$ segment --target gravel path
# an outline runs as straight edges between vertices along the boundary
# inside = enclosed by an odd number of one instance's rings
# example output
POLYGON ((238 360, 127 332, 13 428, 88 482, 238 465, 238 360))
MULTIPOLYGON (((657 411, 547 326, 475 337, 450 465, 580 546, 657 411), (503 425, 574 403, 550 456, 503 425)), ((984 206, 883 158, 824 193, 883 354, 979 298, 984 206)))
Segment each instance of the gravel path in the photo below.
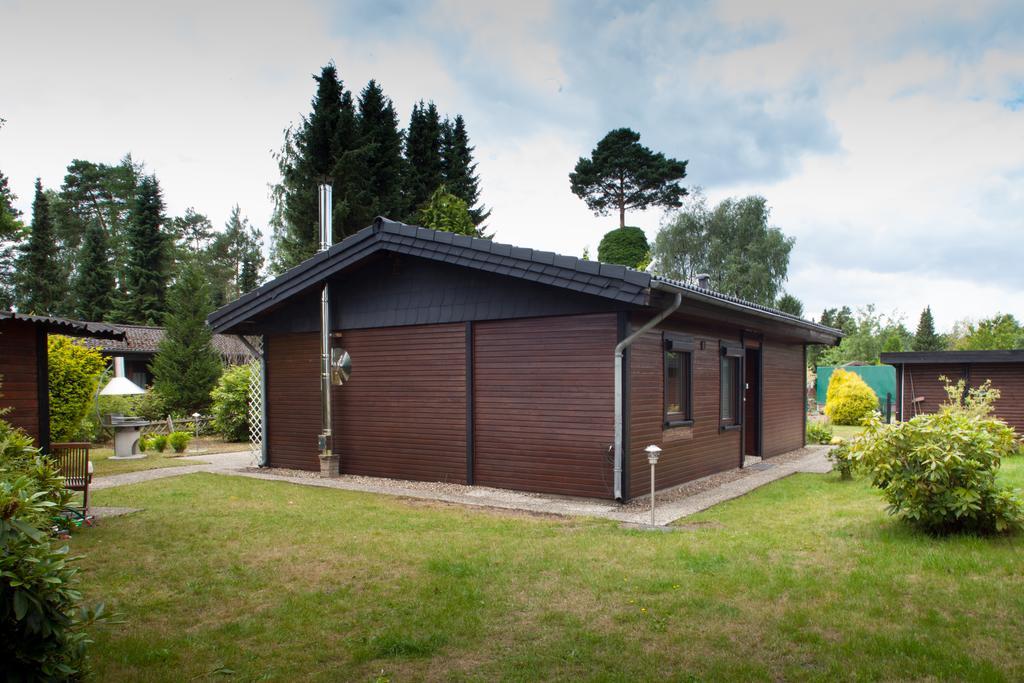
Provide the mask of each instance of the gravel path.
MULTIPOLYGON (((95 479, 90 488, 95 490, 199 472, 208 472, 309 486, 374 493, 473 506, 568 516, 589 516, 615 520, 634 525, 650 525, 649 496, 622 506, 610 500, 559 496, 440 482, 419 482, 347 475, 331 479, 320 478, 318 472, 277 468, 252 468, 249 453, 227 453, 201 456, 210 463, 128 473, 95 479)), ((709 476, 658 493, 656 497, 656 525, 665 525, 797 472, 827 473, 832 468, 826 459, 827 446, 809 446, 765 461, 762 469, 736 469, 709 476)))

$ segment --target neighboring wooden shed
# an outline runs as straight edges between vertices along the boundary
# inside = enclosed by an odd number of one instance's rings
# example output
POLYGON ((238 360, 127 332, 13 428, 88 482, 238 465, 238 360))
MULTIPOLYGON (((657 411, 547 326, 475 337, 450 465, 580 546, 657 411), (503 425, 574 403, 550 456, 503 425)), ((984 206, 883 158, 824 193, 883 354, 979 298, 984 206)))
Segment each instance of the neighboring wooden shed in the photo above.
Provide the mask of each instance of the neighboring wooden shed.
POLYGON ((48 360, 47 336, 51 334, 119 340, 124 340, 124 333, 102 324, 44 316, 27 315, 0 310, 0 409, 9 409, 4 419, 28 432, 40 447, 47 451, 50 442, 49 423, 48 360))
POLYGON ((354 369, 348 383, 332 389, 331 439, 343 473, 482 485, 541 492, 625 500, 650 490, 644 448, 653 442, 663 447, 657 482, 660 489, 742 465, 745 455, 769 457, 803 446, 805 419, 805 348, 809 343, 834 344, 840 332, 766 307, 629 269, 376 219, 375 223, 210 315, 214 332, 262 337, 265 404, 265 461, 270 466, 318 469, 318 435, 321 431, 321 292, 327 284, 331 343, 350 352, 354 369), (621 373, 616 379, 615 347, 674 304, 679 308, 625 349, 621 373), (616 440, 616 413, 622 411, 621 441, 616 440), (616 407, 616 384, 622 400, 616 407))
POLYGON ((963 378, 969 387, 976 387, 990 379, 994 388, 999 389, 1001 396, 995 405, 996 415, 1020 432, 1024 434, 1024 350, 994 350, 990 351, 957 351, 881 353, 881 362, 895 367, 896 377, 898 417, 901 421, 917 414, 935 412, 947 398, 943 383, 939 378, 944 376, 954 383, 963 378))

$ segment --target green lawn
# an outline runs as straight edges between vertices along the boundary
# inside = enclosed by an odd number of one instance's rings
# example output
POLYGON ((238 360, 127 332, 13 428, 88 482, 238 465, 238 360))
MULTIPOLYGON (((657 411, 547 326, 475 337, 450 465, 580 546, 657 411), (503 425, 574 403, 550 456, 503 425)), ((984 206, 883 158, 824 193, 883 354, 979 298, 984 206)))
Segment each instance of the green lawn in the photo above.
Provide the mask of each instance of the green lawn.
POLYGON ((862 426, 838 425, 832 425, 834 435, 846 439, 850 439, 862 433, 866 429, 862 426))
MULTIPOLYGON (((106 601, 127 623, 97 627, 92 661, 99 680, 296 680, 721 680, 948 679, 997 681, 1024 679, 1024 537, 931 539, 914 533, 885 514, 882 503, 863 481, 840 482, 835 475, 796 475, 688 519, 673 533, 641 532, 598 520, 543 518, 208 474, 194 475, 97 492, 95 504, 140 507, 145 510, 75 534, 72 551, 82 554, 86 598, 106 601)), ((1008 465, 1003 476, 1024 485, 1024 462, 1008 465)))

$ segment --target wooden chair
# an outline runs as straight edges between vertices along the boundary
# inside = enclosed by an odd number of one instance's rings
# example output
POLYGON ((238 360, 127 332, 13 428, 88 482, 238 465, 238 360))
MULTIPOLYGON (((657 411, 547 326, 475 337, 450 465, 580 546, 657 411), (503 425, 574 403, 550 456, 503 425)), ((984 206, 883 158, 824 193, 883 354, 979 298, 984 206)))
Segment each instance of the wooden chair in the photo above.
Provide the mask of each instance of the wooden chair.
POLYGON ((52 443, 50 448, 51 454, 57 461, 60 472, 65 480, 65 488, 69 490, 83 493, 83 501, 81 512, 75 511, 84 521, 87 517, 89 507, 88 488, 92 478, 92 470, 89 460, 89 451, 91 444, 87 442, 66 442, 64 443, 52 443))

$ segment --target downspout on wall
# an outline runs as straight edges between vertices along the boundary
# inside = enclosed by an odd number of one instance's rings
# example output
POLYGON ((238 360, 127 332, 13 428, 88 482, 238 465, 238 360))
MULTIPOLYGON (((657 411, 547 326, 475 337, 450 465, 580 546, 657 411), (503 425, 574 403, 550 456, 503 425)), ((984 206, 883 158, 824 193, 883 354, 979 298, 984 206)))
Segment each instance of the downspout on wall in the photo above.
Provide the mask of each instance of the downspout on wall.
POLYGON ((635 340, 660 323, 679 308, 682 302, 682 291, 659 286, 656 281, 652 286, 672 292, 674 296, 673 302, 664 310, 616 345, 614 352, 614 474, 613 478, 614 496, 615 500, 622 501, 624 497, 623 488, 623 398, 623 382, 622 373, 624 352, 635 340))

